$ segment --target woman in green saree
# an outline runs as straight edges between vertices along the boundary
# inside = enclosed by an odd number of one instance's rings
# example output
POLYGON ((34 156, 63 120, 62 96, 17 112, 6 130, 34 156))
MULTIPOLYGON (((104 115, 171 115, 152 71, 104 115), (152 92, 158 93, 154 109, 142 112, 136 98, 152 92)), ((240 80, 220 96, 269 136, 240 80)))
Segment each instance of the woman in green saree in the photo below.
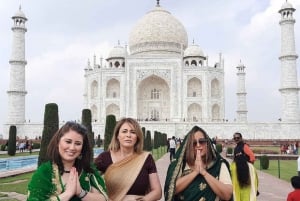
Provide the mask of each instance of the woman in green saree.
POLYGON ((52 138, 48 146, 47 153, 49 161, 41 164, 33 175, 28 187, 28 194, 27 201, 78 201, 83 200, 96 201, 104 201, 108 200, 104 181, 94 166, 90 164, 92 149, 91 151, 86 128, 75 122, 68 122, 60 128, 52 138))
POLYGON ((165 201, 175 201, 179 200, 190 201, 208 201, 231 200, 232 196, 232 183, 230 175, 228 162, 220 156, 214 148, 211 140, 205 131, 201 128, 195 125, 190 132, 185 137, 177 151, 175 156, 175 160, 170 164, 167 173, 164 190, 165 201))

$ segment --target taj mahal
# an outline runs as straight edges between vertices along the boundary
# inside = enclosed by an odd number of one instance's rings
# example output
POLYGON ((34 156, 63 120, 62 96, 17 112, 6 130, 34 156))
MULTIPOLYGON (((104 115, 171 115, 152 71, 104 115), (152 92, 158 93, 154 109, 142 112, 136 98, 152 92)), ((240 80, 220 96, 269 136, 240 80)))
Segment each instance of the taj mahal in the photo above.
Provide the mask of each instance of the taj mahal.
MULTIPOLYGON (((236 95, 237 102, 235 122, 227 122, 225 118, 225 105, 224 58, 220 52, 218 60, 213 65, 209 65, 208 58, 200 47, 193 42, 189 44, 188 34, 183 24, 157 1, 156 5, 140 19, 132 29, 126 46, 116 45, 105 59, 98 63, 95 55, 85 66, 83 75, 85 79, 84 94, 84 108, 90 109, 92 113, 93 129, 95 135, 104 133, 106 116, 110 114, 115 115, 117 120, 122 117, 132 117, 137 119, 141 125, 152 133, 156 130, 171 136, 182 137, 188 132, 193 125, 198 125, 206 130, 210 136, 217 136, 222 139, 231 139, 234 132, 239 131, 248 139, 299 139, 300 131, 299 89, 297 75, 297 66, 296 61, 298 57, 295 46, 294 25, 296 21, 293 16, 295 10, 289 2, 285 2, 279 10, 279 25, 281 29, 281 43, 280 62, 281 76, 279 92, 281 96, 281 121, 268 123, 248 122, 247 115, 246 66, 242 63, 237 64, 236 69, 237 88, 236 95)), ((25 123, 25 99, 27 92, 25 88, 25 67, 27 63, 25 56, 25 42, 26 24, 27 18, 20 8, 12 18, 13 22, 12 30, 13 38, 12 53, 9 61, 10 65, 10 81, 7 93, 9 102, 8 107, 7 121, 4 126, 3 133, 8 135, 9 125, 17 125, 17 135, 22 138, 26 137, 33 138, 41 135, 43 127, 42 123, 38 124, 25 123)))

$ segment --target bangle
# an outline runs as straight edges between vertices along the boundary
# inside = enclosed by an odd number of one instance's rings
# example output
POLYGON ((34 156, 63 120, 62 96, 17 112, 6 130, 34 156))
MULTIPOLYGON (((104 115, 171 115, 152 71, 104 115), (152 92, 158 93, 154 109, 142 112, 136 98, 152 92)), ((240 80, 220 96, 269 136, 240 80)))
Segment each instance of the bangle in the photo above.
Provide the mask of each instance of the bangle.
POLYGON ((82 189, 81 190, 81 191, 79 195, 78 194, 78 198, 82 199, 83 198, 88 194, 88 192, 82 189))

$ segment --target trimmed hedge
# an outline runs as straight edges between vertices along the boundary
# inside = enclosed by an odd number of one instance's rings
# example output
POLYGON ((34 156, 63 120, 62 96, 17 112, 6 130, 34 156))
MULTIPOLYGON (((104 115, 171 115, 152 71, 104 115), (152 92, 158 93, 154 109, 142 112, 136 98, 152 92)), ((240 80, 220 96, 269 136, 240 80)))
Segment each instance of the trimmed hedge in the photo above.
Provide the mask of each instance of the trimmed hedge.
POLYGON ((45 105, 44 122, 44 126, 42 136, 40 152, 39 151, 38 166, 39 166, 44 162, 45 162, 48 160, 46 154, 49 143, 55 133, 58 131, 59 127, 58 109, 58 105, 55 103, 49 103, 45 105))
POLYGON ((223 149, 222 144, 216 144, 216 149, 218 153, 221 153, 222 151, 222 147, 223 149))
POLYGON ((229 154, 233 154, 233 148, 231 147, 227 147, 227 149, 226 153, 229 154))
POLYGON ((12 125, 11 127, 10 125, 9 132, 8 147, 8 155, 13 156, 16 154, 16 137, 17 131, 16 126, 12 125))
POLYGON ((95 145, 94 134, 92 130, 92 114, 90 109, 83 109, 82 112, 82 117, 81 124, 86 127, 88 135, 88 137, 91 149, 93 149, 94 145, 95 145))
POLYGON ((260 162, 261 168, 266 170, 267 169, 269 168, 269 157, 266 155, 264 155, 260 157, 260 162))
POLYGON ((114 129, 116 125, 116 117, 113 115, 107 115, 106 120, 105 130, 104 143, 104 149, 105 151, 108 150, 109 145, 112 139, 114 129))

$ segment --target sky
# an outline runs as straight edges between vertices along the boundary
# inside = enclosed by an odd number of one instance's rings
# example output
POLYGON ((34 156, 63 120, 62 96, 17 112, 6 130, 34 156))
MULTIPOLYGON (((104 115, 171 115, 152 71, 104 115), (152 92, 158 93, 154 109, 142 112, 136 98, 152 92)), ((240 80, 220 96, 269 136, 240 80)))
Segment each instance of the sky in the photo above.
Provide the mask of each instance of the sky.
MULTIPOLYGON (((43 122, 45 104, 53 102, 58 103, 60 120, 80 120, 83 107, 84 70, 88 62, 95 54, 99 63, 100 57, 106 58, 110 50, 120 41, 121 46, 127 44, 130 32, 138 20, 156 5, 156 0, 85 0, 45 0, 41 1, 31 0, 0 0, 0 6, 0 134, 7 119, 9 72, 10 66, 8 62, 12 49, 12 33, 11 29, 13 22, 11 18, 17 11, 20 5, 28 20, 26 24, 26 87, 26 120, 33 122, 43 122)), ((279 89, 280 85, 280 62, 278 58, 280 54, 280 15, 278 11, 286 0, 250 0, 244 1, 228 0, 224 1, 192 0, 179 1, 171 0, 161 0, 160 5, 167 10, 184 25, 188 34, 189 44, 195 43, 200 46, 204 53, 209 57, 208 61, 211 66, 218 61, 218 53, 222 53, 225 63, 225 118, 231 121, 236 117, 237 103, 237 85, 236 67, 241 61, 246 67, 246 83, 248 118, 248 122, 277 122, 280 117, 281 101, 279 89)), ((288 0, 296 10, 294 17, 296 21, 295 27, 296 49, 300 55, 300 0, 288 0)), ((297 61, 298 73, 299 78, 299 61, 297 61)))

